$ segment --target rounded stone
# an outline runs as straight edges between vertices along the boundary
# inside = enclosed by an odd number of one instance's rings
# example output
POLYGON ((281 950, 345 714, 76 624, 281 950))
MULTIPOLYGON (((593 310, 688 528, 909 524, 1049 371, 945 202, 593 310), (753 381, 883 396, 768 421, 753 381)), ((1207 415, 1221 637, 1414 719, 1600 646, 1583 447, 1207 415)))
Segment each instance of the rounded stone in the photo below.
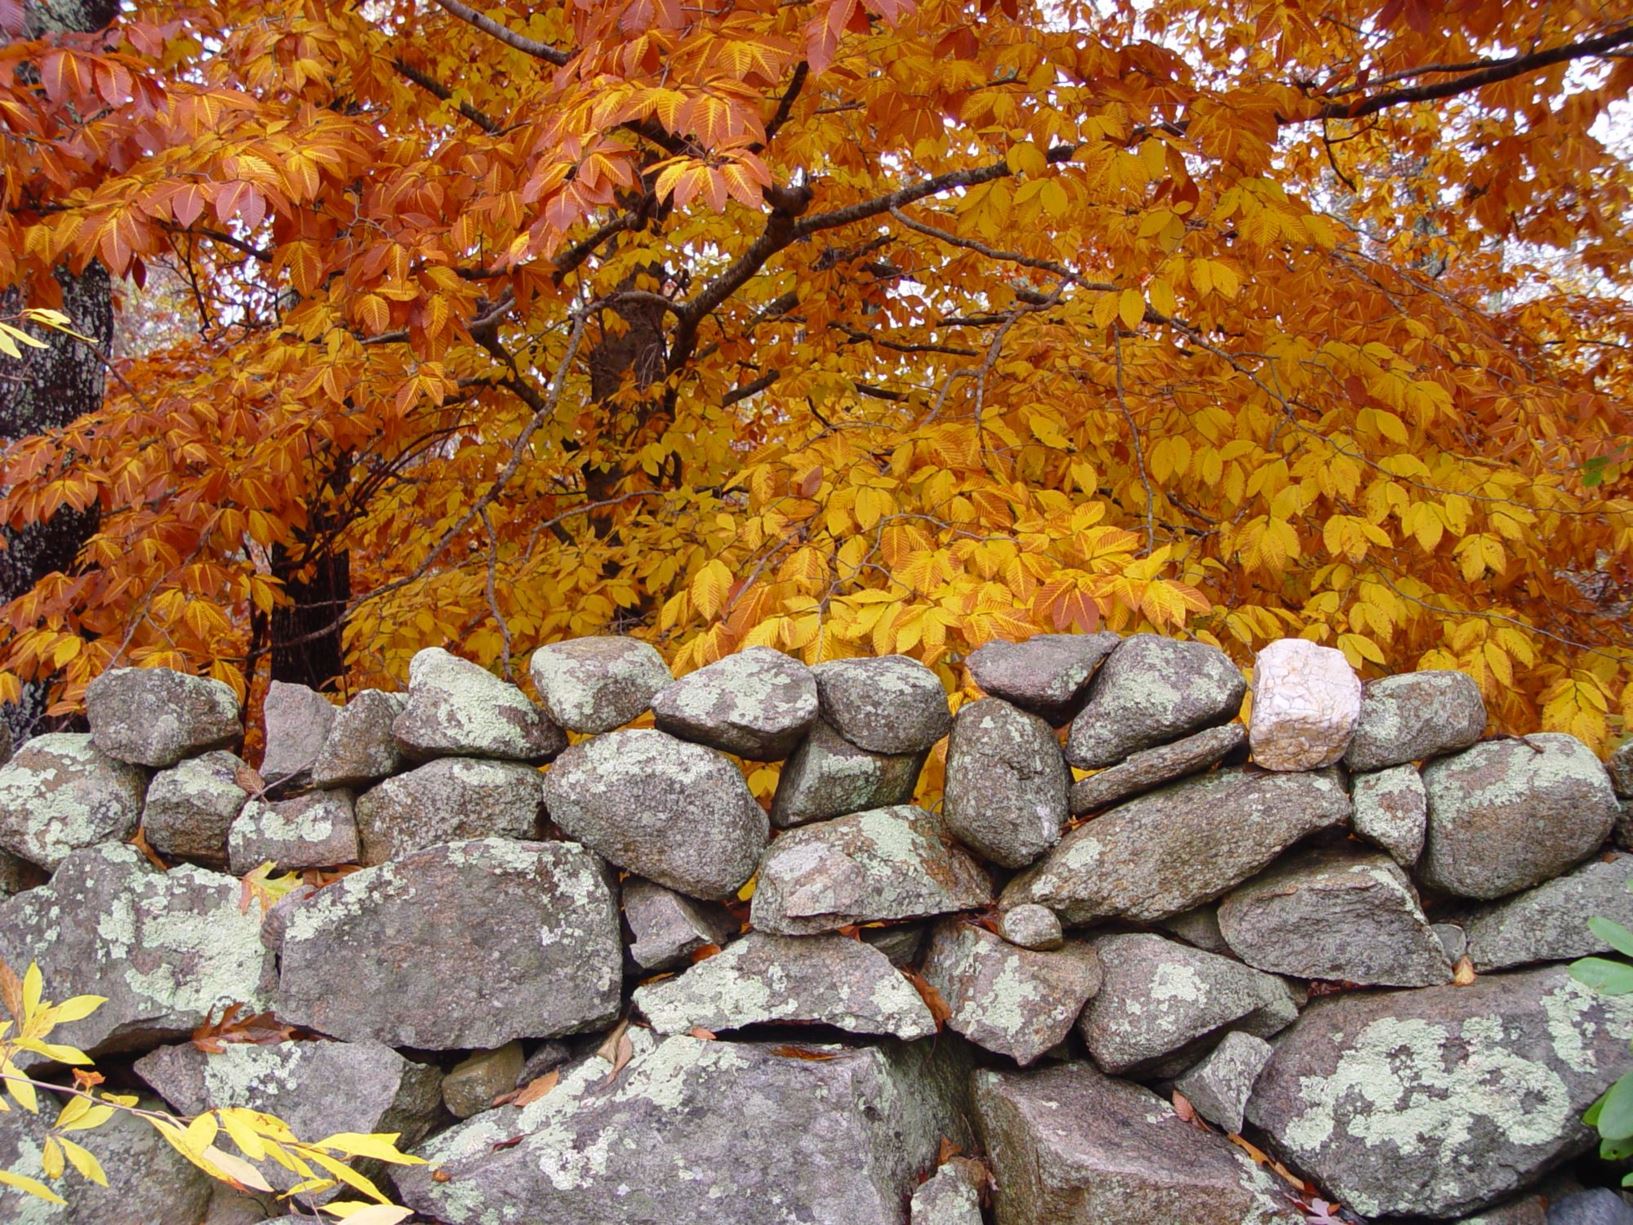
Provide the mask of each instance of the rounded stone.
POLYGON ((997 923, 998 934, 1006 941, 1019 947, 1042 951, 1048 951, 1060 948, 1064 941, 1062 926, 1059 917, 1047 907, 1034 903, 1026 903, 1002 912, 997 923))
POLYGON ((173 857, 191 859, 211 867, 223 868, 227 863, 229 830, 245 804, 248 795, 237 780, 248 767, 238 756, 225 750, 216 750, 181 762, 154 775, 147 788, 141 826, 146 841, 154 850, 173 857))
POLYGON ((1116 633, 1104 632, 1093 634, 1039 634, 1020 642, 988 642, 970 654, 966 663, 972 678, 988 695, 1007 701, 1056 725, 1068 722, 1086 699, 1088 686, 1101 662, 1122 641, 1116 633))
POLYGON ((1360 713, 1362 689, 1358 678, 1341 651, 1302 639, 1286 638, 1269 643, 1255 657, 1253 689, 1254 697, 1249 732, 1250 746, 1255 763, 1266 769, 1286 771, 1316 769, 1337 763, 1344 755, 1360 713))
POLYGON ((1235 718, 1247 690, 1240 670, 1217 648, 1205 643, 1180 641, 1143 633, 1124 640, 1105 660, 1091 687, 1087 704, 1072 722, 1066 746, 1066 758, 1072 765, 1089 770, 1113 765, 1132 753, 1159 745, 1235 718))
POLYGON ((91 739, 100 751, 120 761, 156 768, 168 767, 190 754, 231 745, 242 734, 238 701, 231 688, 219 681, 166 669, 118 668, 104 672, 88 685, 85 697, 91 739))
POLYGON ((147 782, 146 772, 98 749, 89 734, 51 733, 30 739, 0 771, 0 848, 51 871, 72 851, 102 843, 123 841, 135 830, 142 810, 147 782))
POLYGON ((579 733, 605 733, 621 726, 645 712, 656 695, 674 680, 661 655, 647 642, 619 636, 595 636, 549 644, 534 651, 529 668, 544 707, 560 726, 579 733))
POLYGON ((879 657, 836 660, 820 664, 812 670, 816 678, 823 717, 848 741, 870 752, 889 754, 911 754, 929 749, 948 732, 951 721, 945 689, 935 673, 917 661, 899 654, 879 657))
POLYGON ((1368 771, 1428 758, 1475 744, 1484 730, 1487 714, 1479 689, 1472 678, 1461 672, 1447 670, 1418 672, 1382 678, 1368 683, 1364 689, 1360 715, 1344 759, 1346 767, 1355 772, 1368 771))
POLYGON ((531 762, 549 761, 566 746, 565 734, 517 688, 476 664, 433 646, 417 653, 411 662, 408 703, 393 724, 393 735, 405 755, 416 760, 445 756, 472 756, 531 762))
POLYGON ((1011 869, 1027 866, 1059 841, 1067 813, 1069 775, 1053 730, 1045 720, 994 697, 963 705, 954 719, 948 747, 943 815, 948 829, 961 841, 987 859, 1011 869))
POLYGON ((793 752, 817 716, 819 704, 816 682, 809 668, 784 653, 768 647, 752 647, 722 659, 663 687, 650 703, 659 730, 752 760, 780 760, 793 752))

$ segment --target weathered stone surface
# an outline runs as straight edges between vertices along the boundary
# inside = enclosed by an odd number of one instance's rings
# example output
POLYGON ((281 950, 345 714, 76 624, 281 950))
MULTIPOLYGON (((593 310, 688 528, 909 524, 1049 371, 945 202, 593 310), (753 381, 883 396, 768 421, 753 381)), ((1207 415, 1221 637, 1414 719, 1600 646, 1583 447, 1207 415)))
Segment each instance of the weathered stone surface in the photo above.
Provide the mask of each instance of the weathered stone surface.
POLYGON ((1112 651, 1092 683, 1087 704, 1073 721, 1066 745, 1066 760, 1082 769, 1111 766, 1131 754, 1234 719, 1246 694, 1246 679, 1223 653, 1211 645, 1142 634, 1125 639, 1112 651))
POLYGON ((923 752, 892 755, 871 753, 849 743, 820 716, 781 770, 770 813, 771 823, 780 829, 910 801, 925 757, 923 752))
POLYGON ((1071 831, 1042 861, 1010 882, 1001 899, 1004 909, 1030 901, 1050 906, 1068 924, 1083 925, 1118 917, 1140 922, 1158 921, 1214 899, 1258 872, 1289 846, 1318 831, 1344 824, 1350 813, 1349 797, 1335 772, 1285 774, 1229 769, 1187 779, 1130 801, 1071 831))
POLYGON ((633 937, 629 951, 636 963, 649 970, 664 969, 683 961, 693 952, 709 944, 723 945, 737 931, 737 924, 723 908, 706 903, 701 903, 640 877, 630 876, 622 884, 622 904, 625 917, 633 937))
POLYGON ((720 660, 665 686, 650 701, 658 728, 680 738, 695 741, 753 760, 780 760, 793 752, 817 716, 819 703, 815 678, 804 664, 770 647, 751 647, 720 660))
POLYGON ((545 777, 546 804, 550 817, 560 828, 618 866, 696 898, 723 898, 732 895, 752 874, 769 835, 768 821, 735 765, 714 751, 653 730, 625 730, 602 735, 567 749, 545 777))
POLYGON ((348 1041, 377 1040, 392 1046, 434 1050, 492 1048, 519 1037, 548 1037, 595 1028, 615 1018, 619 1007, 621 952, 616 909, 601 866, 585 848, 569 843, 531 843, 489 838, 450 843, 351 874, 308 899, 290 914, 282 948, 277 1014, 282 1020, 348 1041))
POLYGON ((1242 1131, 1245 1106, 1258 1076, 1271 1056, 1272 1048, 1264 1039, 1241 1031, 1234 1031, 1226 1034, 1212 1052, 1178 1079, 1174 1086, 1203 1117, 1228 1133, 1236 1134, 1242 1131))
POLYGON ((1410 763, 1352 777, 1351 795, 1354 808, 1352 824, 1355 833, 1388 853, 1402 867, 1411 868, 1421 855, 1427 829, 1427 794, 1418 770, 1410 763))
POLYGON ((91 738, 101 752, 120 761, 150 767, 169 767, 185 756, 233 744, 242 733, 237 698, 223 682, 164 669, 114 668, 103 673, 89 684, 85 696, 91 738))
POLYGON ((1142 1087, 1106 1077, 1084 1064, 1067 1064, 1024 1073, 979 1071, 974 1078, 975 1119, 995 1174, 997 1225, 1302 1225, 1304 1217, 1283 1197, 1281 1189, 1233 1144, 1181 1120, 1167 1103, 1142 1087))
POLYGON ((1104 632, 1092 634, 1040 634, 1021 642, 990 642, 977 649, 965 661, 971 675, 984 692, 1040 716, 1057 726, 1071 720, 1086 699, 1090 682, 1101 663, 1122 640, 1116 633, 1104 632))
POLYGON ((1613 843, 1620 849, 1633 850, 1633 800, 1620 800, 1613 835, 1613 843))
POLYGON ((266 861, 273 863, 279 872, 354 863, 359 859, 359 842, 351 792, 346 790, 313 791, 287 800, 249 799, 230 831, 229 854, 232 874, 242 876, 266 861))
POLYGON ((927 925, 923 923, 909 923, 884 926, 868 926, 859 928, 859 935, 862 940, 878 950, 898 969, 914 965, 923 948, 927 935, 927 925))
POLYGON ((1102 961, 1102 986, 1083 1011, 1078 1027, 1095 1062, 1106 1072, 1121 1075, 1170 1075, 1188 1066, 1228 1027, 1266 1038, 1292 1022, 1298 1014, 1295 996, 1282 980, 1231 960, 1152 935, 1140 933, 1100 937, 1090 942, 1102 961))
POLYGON ((942 1135, 968 1142, 955 1103, 962 1095, 967 1066, 952 1040, 861 1047, 815 1046, 816 1059, 786 1058, 772 1045, 701 1040, 679 1035, 661 1039, 640 1028, 629 1030, 633 1058, 609 1085, 608 1064, 593 1057, 569 1067, 553 1091, 523 1108, 499 1107, 435 1137, 420 1154, 441 1166, 446 1181, 434 1181, 431 1166, 408 1167, 395 1176, 405 1203, 440 1221, 505 1225, 555 1221, 584 1225, 673 1225, 677 1222, 752 1222, 756 1225, 899 1225, 918 1174, 934 1166, 942 1135))
POLYGON ((1607 767, 1616 794, 1621 798, 1633 798, 1633 738, 1628 738, 1611 755, 1607 763, 1607 767))
POLYGON ((1427 986, 1449 982, 1453 971, 1406 875, 1387 855, 1361 852, 1345 844, 1306 850, 1288 857, 1226 896, 1217 908, 1220 931, 1234 953, 1252 967, 1301 978, 1341 981, 1370 986, 1427 986))
POLYGON ((394 738, 405 756, 417 760, 446 756, 486 757, 528 762, 549 762, 566 747, 565 733, 519 689, 474 663, 433 646, 417 652, 411 663, 407 705, 392 724, 394 738))
POLYGON ((686 1033, 695 1027, 716 1031, 776 1021, 816 1022, 856 1033, 915 1039, 935 1034, 935 1021, 920 995, 882 953, 866 943, 840 935, 778 936, 753 931, 677 976, 637 988, 632 1001, 660 1034, 686 1033))
POLYGON ((1372 681, 1365 686, 1360 717, 1345 756, 1345 764, 1352 772, 1362 772, 1429 758, 1474 744, 1483 732, 1487 714, 1476 682, 1465 673, 1447 670, 1401 674, 1372 681))
POLYGON ((307 781, 336 719, 338 710, 324 695, 304 685, 273 680, 264 701, 265 741, 266 747, 260 772, 270 785, 307 781))
POLYGON ((355 816, 363 864, 375 865, 437 844, 475 837, 498 836, 529 840, 539 838, 544 807, 544 778, 536 769, 521 763, 461 757, 440 758, 377 784, 356 799, 355 816))
POLYGON ((1474 898, 1494 898, 1532 886, 1557 875, 1583 860, 1601 845, 1612 831, 1618 810, 1609 779, 1597 757, 1579 739, 1564 733, 1538 733, 1525 738, 1487 742, 1425 766, 1422 776, 1428 799, 1427 837, 1417 873, 1425 883, 1457 895, 1474 898))
POLYGON ((1594 860, 1567 874, 1508 898, 1465 922, 1469 956, 1480 973, 1545 961, 1562 961, 1608 951, 1612 948, 1587 928, 1588 917, 1601 916, 1633 927, 1633 855, 1619 855, 1607 860, 1594 860))
POLYGON ((1246 740, 1247 730, 1237 721, 1202 730, 1172 743, 1136 752, 1123 761, 1072 784, 1068 805, 1073 815, 1081 815, 1107 807, 1170 782, 1208 769, 1239 748, 1246 740))
POLYGON ((1432 925, 1437 937, 1440 941, 1449 961, 1454 965, 1466 955, 1468 943, 1466 933, 1463 927, 1450 923, 1437 923, 1432 925))
POLYGON ((982 1225, 980 1190, 985 1181, 984 1169, 979 1162, 966 1158, 954 1157, 939 1167, 934 1174, 914 1191, 909 1208, 909 1225, 982 1225))
POLYGON ((1302 770, 1322 768, 1337 763, 1344 755, 1360 714, 1363 687, 1342 652, 1300 638, 1286 638, 1271 642, 1256 654, 1254 669, 1254 695, 1249 736, 1254 762, 1263 768, 1275 770, 1302 770))
POLYGON ((1100 986, 1101 972, 1096 955, 1084 944, 1075 942, 1054 953, 1022 949, 981 928, 949 918, 935 925, 923 967, 924 977, 937 989, 951 1011, 946 1024, 981 1047, 1013 1058, 1023 1066, 1036 1060, 1068 1035, 1084 1005, 1100 986))
POLYGON ((135 830, 142 810, 146 785, 146 772, 98 750, 89 734, 49 733, 29 740, 0 771, 0 848, 48 870, 54 870, 64 857, 78 849, 126 838, 135 830))
POLYGON ((1046 721, 997 698, 985 698, 963 706, 953 720, 947 754, 943 818, 952 835, 987 859, 1012 869, 1030 864, 1057 842, 1067 815, 1067 794, 1070 777, 1054 733, 1046 721))
POLYGON ((1498 1202, 1561 1160, 1586 1149, 1593 1139, 1580 1114, 1628 1065, 1627 1039, 1633 1035, 1633 1001, 1599 996, 1570 979, 1564 966, 1479 978, 1472 985, 1380 993, 1348 993, 1315 1001, 1279 1040, 1248 1104, 1248 1119, 1266 1132, 1278 1153, 1363 1217, 1392 1214, 1452 1217, 1498 1202))
POLYGON ((1604 1187, 1597 1187, 1579 1191, 1550 1202, 1547 1211, 1547 1225, 1633 1225, 1633 1208, 1616 1192, 1604 1187))
POLYGON ((235 754, 219 749, 183 761, 154 775, 147 787, 140 825, 147 843, 162 855, 193 860, 210 867, 223 868, 228 864, 228 832, 248 798, 237 778, 248 766, 235 754))
POLYGON ((248 1015, 268 1009, 274 961, 260 941, 261 916, 255 908, 241 909, 241 883, 232 877, 187 864, 159 873, 130 845, 106 844, 75 852, 61 863, 50 882, 0 903, 0 957, 13 967, 38 962, 51 998, 59 1000, 82 994, 104 995, 108 1002, 84 1019, 58 1026, 51 1038, 94 1054, 140 1048, 185 1036, 230 1004, 238 1003, 248 1015))
POLYGON ((365 688, 337 711, 310 772, 313 784, 320 787, 361 787, 394 774, 403 766, 404 760, 392 731, 396 719, 407 706, 407 698, 401 694, 365 688))
POLYGON ((1158 926, 1192 946, 1203 950, 1228 956, 1234 956, 1220 931, 1217 914, 1217 906, 1206 905, 1157 921, 1158 926))
POLYGON ((871 658, 842 659, 821 663, 812 670, 817 682, 822 716, 843 738, 870 752, 897 755, 926 751, 948 733, 951 720, 946 693, 938 676, 918 661, 897 654, 871 658))
POLYGON ((857 814, 801 828, 782 835, 770 846, 761 862, 750 914, 754 928, 790 936, 828 931, 852 923, 923 917, 982 906, 991 900, 991 884, 984 871, 973 859, 950 843, 938 816, 912 806, 897 806, 857 814))
POLYGON ((1001 913, 997 922, 998 932, 1004 940, 1019 947, 1042 951, 1058 949, 1065 942, 1059 917, 1047 908, 1036 904, 1024 904, 1001 913))
POLYGON ((657 694, 674 680, 665 661, 650 644, 624 636, 582 637, 543 646, 533 653, 530 665, 531 675, 545 709, 558 724, 574 732, 601 733, 616 729, 646 711, 657 694))
POLYGON ((280 953, 289 918, 297 907, 318 891, 316 886, 303 882, 292 888, 269 907, 265 908, 261 923, 261 940, 264 947, 274 954, 280 953))
POLYGON ((572 1058, 572 1048, 565 1042, 549 1040, 538 1044, 528 1057, 516 1079, 514 1087, 520 1089, 572 1058))
POLYGON ((442 1099, 449 1112, 457 1119, 466 1119, 492 1107, 496 1098, 513 1090, 524 1068, 525 1062, 521 1042, 514 1041, 494 1050, 475 1052, 454 1066, 443 1078, 441 1088, 442 1099))

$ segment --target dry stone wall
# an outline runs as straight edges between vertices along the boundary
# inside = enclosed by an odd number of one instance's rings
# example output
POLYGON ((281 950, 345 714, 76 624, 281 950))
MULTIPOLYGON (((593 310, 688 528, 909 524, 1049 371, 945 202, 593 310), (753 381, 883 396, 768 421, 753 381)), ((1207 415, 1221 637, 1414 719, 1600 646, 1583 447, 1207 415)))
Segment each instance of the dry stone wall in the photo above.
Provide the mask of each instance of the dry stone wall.
MULTIPOLYGON (((1621 1202, 1562 1182, 1558 1169, 1592 1145, 1580 1114, 1628 1066, 1633 1004, 1591 995, 1562 963, 1604 948, 1584 923, 1594 913, 1633 922, 1633 858, 1617 848, 1633 749, 1606 764, 1564 734, 1483 740, 1486 712, 1469 677, 1435 671, 1360 683, 1338 652, 1296 639, 1268 645, 1248 679, 1222 652, 1202 643, 1095 633, 989 644, 965 661, 971 684, 955 714, 937 674, 902 656, 805 665, 767 647, 746 650, 677 680, 650 645, 613 637, 550 644, 531 659, 536 698, 440 648, 415 656, 406 695, 366 690, 339 708, 299 686, 273 686, 259 774, 235 752, 241 730, 230 692, 213 681, 157 670, 108 672, 89 689, 89 734, 40 736, 0 769, 0 957, 39 963, 54 997, 94 992, 109 1003, 58 1033, 182 1112, 232 1105, 275 1111, 307 1132, 396 1130, 432 1164, 395 1171, 397 1193, 426 1220, 456 1225, 732 1222, 742 1225, 1093 1225, 1304 1221, 1311 1206, 1226 1136, 1243 1132, 1358 1219, 1552 1222, 1571 1202, 1612 1213, 1621 1202), (204 1053, 187 1036, 232 1005, 292 1028, 295 1038, 204 1053), (237 878, 265 863, 322 872, 267 909, 237 878), (913 803, 926 755, 946 740, 945 796, 913 803), (744 762, 782 762, 769 812, 748 791, 744 762)), ((0 1195, 0 1219, 205 1222, 252 1220, 255 1207, 154 1154, 141 1130, 112 1129, 103 1156, 115 1184, 82 1212, 0 1195)), ((39 1149, 31 1119, 0 1115, 0 1161, 24 1166, 39 1149)))

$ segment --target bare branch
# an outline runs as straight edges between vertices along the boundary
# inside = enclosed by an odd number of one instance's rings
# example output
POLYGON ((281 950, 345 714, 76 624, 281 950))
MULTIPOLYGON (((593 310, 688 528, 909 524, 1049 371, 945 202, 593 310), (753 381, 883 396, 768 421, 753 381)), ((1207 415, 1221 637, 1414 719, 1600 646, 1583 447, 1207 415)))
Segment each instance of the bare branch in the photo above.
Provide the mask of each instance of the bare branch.
POLYGON ((557 66, 563 66, 572 58, 569 54, 551 46, 519 34, 458 0, 435 0, 444 10, 511 47, 528 55, 557 66))

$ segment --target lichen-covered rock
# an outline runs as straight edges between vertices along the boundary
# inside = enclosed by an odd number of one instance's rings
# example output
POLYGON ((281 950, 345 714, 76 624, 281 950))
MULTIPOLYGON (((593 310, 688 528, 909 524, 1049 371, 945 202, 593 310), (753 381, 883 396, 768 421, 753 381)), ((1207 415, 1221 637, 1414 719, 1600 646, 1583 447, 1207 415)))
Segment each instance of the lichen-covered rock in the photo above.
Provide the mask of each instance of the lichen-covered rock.
POLYGON ((1417 872, 1424 883, 1460 896, 1487 900, 1538 884, 1576 865, 1601 846, 1611 832, 1619 810, 1607 774, 1596 756, 1579 739, 1565 733, 1539 733, 1523 738, 1484 743, 1426 765, 1422 775, 1428 801, 1427 836, 1417 872))
POLYGON ((357 863, 359 856, 359 842, 351 792, 345 790, 314 791, 286 800, 249 799, 231 829, 229 839, 229 858, 233 875, 245 875, 263 863, 271 862, 279 872, 357 863))
POLYGON ((147 781, 145 771, 100 751, 87 734, 49 733, 29 740, 0 771, 0 848, 50 871, 74 850, 126 838, 134 831, 141 815, 147 781))
POLYGON ((1352 772, 1362 772, 1429 758, 1474 744, 1485 729, 1486 715, 1483 699, 1473 678, 1461 672, 1447 670, 1402 674, 1373 680, 1365 686, 1360 717, 1345 755, 1345 764, 1352 772))
POLYGON ((947 753, 943 818, 953 835, 985 858, 1006 867, 1017 868, 1030 864, 1057 842, 1066 819, 1069 776, 1055 734, 1046 721, 997 698, 986 698, 964 705, 953 720, 947 753))
POLYGON ((691 953, 710 944, 723 945, 737 930, 737 924, 723 908, 691 899, 643 878, 630 876, 622 883, 622 906, 632 937, 629 952, 637 964, 648 970, 662 970, 685 960, 691 953))
POLYGON ((1255 1082, 1272 1053, 1272 1046, 1262 1038, 1240 1031, 1229 1032, 1206 1057, 1176 1080, 1174 1087, 1203 1117, 1228 1133, 1236 1134, 1242 1131, 1245 1108, 1255 1082))
POLYGON ((949 918, 935 925, 923 967, 923 976, 938 991, 950 1010, 947 1025, 981 1047, 1010 1057, 1023 1066, 1035 1061, 1067 1036, 1084 1005, 1100 986, 1101 973, 1096 954, 1084 944, 1074 943, 1051 953, 1020 948, 981 928, 949 918))
POLYGON ((1633 738, 1628 738, 1611 755, 1607 763, 1607 767, 1617 796, 1624 799, 1633 798, 1633 738))
POLYGON ((768 1022, 815 1022, 859 1034, 887 1035, 910 1040, 935 1034, 935 1021, 920 995, 884 954, 864 942, 839 935, 779 936, 753 931, 675 977, 638 987, 632 1001, 660 1034, 686 1033, 698 1026, 714 1032, 768 1022))
POLYGON ((1255 655, 1253 697, 1249 738, 1254 761, 1263 768, 1274 770, 1315 770, 1338 762, 1344 755, 1360 714, 1363 687, 1342 652, 1303 639, 1286 638, 1270 642, 1255 655))
POLYGON ((565 733, 518 688, 475 664, 434 646, 418 651, 411 661, 407 704, 392 724, 394 738, 405 756, 417 760, 448 756, 484 757, 536 763, 550 761, 566 747, 565 733))
POLYGON ((1110 654, 1092 683, 1087 703, 1071 724, 1065 756, 1072 765, 1088 769, 1113 765, 1134 752, 1159 745, 1235 718, 1246 692, 1246 681, 1233 663, 1217 648, 1201 642, 1184 642, 1143 633, 1123 640, 1110 654))
POLYGON ((749 878, 769 837, 769 823, 734 764, 714 751, 654 730, 623 730, 596 737, 567 749, 544 778, 547 810, 555 824, 617 866, 694 897, 712 899, 732 896, 749 878))
POLYGON ((575 1225, 673 1225, 677 1222, 752 1222, 756 1225, 901 1225, 904 1205, 920 1174, 933 1167, 943 1135, 960 1144, 969 1140, 957 1108, 969 1066, 952 1040, 878 1046, 810 1048, 813 1058, 795 1058, 777 1045, 711 1041, 680 1035, 660 1039, 638 1027, 627 1032, 633 1057, 613 1078, 605 1061, 590 1057, 566 1069, 554 1090, 526 1106, 493 1109, 434 1138, 419 1151, 434 1165, 407 1167, 394 1173, 404 1202, 429 1217, 455 1225, 531 1225, 536 1222, 571 1222, 575 1225))
POLYGON ((1359 852, 1343 844, 1307 850, 1288 857, 1226 896, 1217 911, 1221 933, 1233 952, 1250 966, 1301 978, 1348 982, 1366 986, 1427 986, 1449 982, 1453 971, 1405 873, 1386 855, 1359 852))
POLYGON ((544 707, 560 726, 579 733, 603 733, 619 727, 647 711, 656 695, 674 680, 661 655, 649 643, 616 635, 579 638, 541 646, 531 657, 530 672, 544 707))
POLYGON ((192 754, 233 744, 242 733, 236 696, 223 682, 164 669, 118 668, 101 673, 86 689, 85 699, 91 739, 102 753, 122 762, 157 768, 167 767, 192 754))
POLYGON ((1058 726, 1069 721, 1086 701, 1089 685, 1100 664, 1122 640, 1116 633, 1104 632, 1092 634, 1041 634, 1020 642, 989 642, 976 650, 965 660, 971 676, 985 693, 1007 701, 1058 726))
POLYGON ((455 1065, 441 1081, 442 1099, 448 1110, 456 1119, 466 1119, 492 1107, 496 1098, 514 1090, 525 1065, 522 1043, 514 1041, 494 1050, 475 1052, 455 1065))
POLYGON ((986 1178, 984 1167, 974 1159, 953 1157, 939 1167, 935 1173, 914 1191, 909 1207, 909 1225, 982 1225, 980 1192, 986 1178))
POLYGON ((1608 859, 1591 861, 1570 873, 1509 897, 1465 921, 1467 951, 1476 970, 1483 973, 1537 962, 1564 961, 1612 949, 1586 926, 1588 917, 1600 916, 1633 927, 1633 855, 1618 855, 1608 859))
POLYGON ((1217 915, 1217 905, 1206 905, 1157 921, 1156 925, 1190 945, 1205 951, 1230 956, 1234 956, 1220 931, 1217 915))
POLYGON ((1305 1217, 1286 1199, 1280 1186, 1228 1141, 1180 1119, 1169 1104, 1142 1087, 1105 1076, 1079 1062, 1027 1072, 978 1071, 973 1081, 976 1122, 995 1175, 997 1225, 1301 1225, 1305 1217))
POLYGON ((781 770, 770 813, 771 823, 781 829, 877 808, 910 802, 925 756, 923 752, 891 755, 871 753, 852 744, 819 717, 781 770))
POLYGON ((650 701, 659 730, 752 760, 779 760, 787 757, 797 746, 817 716, 819 704, 816 682, 809 667, 778 650, 763 646, 747 648, 666 685, 650 701))
POLYGON ((1315 832, 1341 825, 1350 817, 1349 797, 1334 772, 1284 774, 1228 769, 1183 780, 1125 803, 1068 833, 1039 863, 1010 882, 1001 896, 1003 908, 1036 901, 1056 911, 1068 925, 1085 925, 1113 918, 1152 923, 1215 899, 1263 868, 1285 849, 1315 832))
POLYGON ((265 749, 260 772, 272 787, 309 782, 314 765, 337 717, 337 707, 322 694, 305 685, 272 680, 264 702, 265 749))
POLYGON ((1633 1001, 1599 996, 1570 979, 1564 966, 1479 978, 1473 984, 1381 993, 1347 993, 1315 1001, 1278 1041, 1249 1101, 1247 1119, 1265 1131, 1281 1156, 1363 1217, 1398 1215, 1453 1217, 1495 1203, 1593 1142, 1580 1115, 1628 1066, 1627 1040, 1633 1035, 1633 1001))
POLYGON ((461 757, 441 758, 381 782, 356 798, 355 813, 362 864, 374 865, 442 843, 475 837, 498 836, 529 840, 539 838, 544 808, 544 778, 536 769, 521 763, 461 757))
POLYGON ((855 923, 924 917, 983 906, 991 900, 991 884, 981 866, 950 842, 938 816, 912 806, 899 806, 855 814, 800 828, 778 837, 761 860, 750 918, 755 929, 790 935, 813 934, 855 923))
POLYGON ((248 797, 238 778, 249 767, 236 755, 223 749, 187 759, 154 775, 147 786, 140 825, 148 845, 163 855, 195 861, 210 867, 225 868, 228 862, 228 833, 248 797))
POLYGON ((822 717, 845 739, 870 752, 897 755, 926 751, 948 733, 951 720, 945 689, 935 673, 916 660, 898 654, 878 657, 834 660, 817 665, 813 670, 818 687, 822 717))
POLYGON ((319 752, 310 769, 312 783, 319 787, 361 787, 394 774, 404 765, 404 758, 392 732, 395 721, 407 705, 407 698, 401 694, 365 688, 337 711, 319 752))
POLYGON ((1202 730, 1172 743, 1136 752, 1124 760, 1075 783, 1070 790, 1069 806, 1072 815, 1081 815, 1105 808, 1173 781, 1208 769, 1240 748, 1246 741, 1247 730, 1237 721, 1202 730))
POLYGON ((1352 826, 1355 833, 1386 852, 1404 868, 1411 868, 1421 855, 1427 829, 1427 794, 1418 770, 1410 763, 1352 777, 1351 794, 1353 808, 1352 826))
POLYGON ((284 935, 276 1012, 280 1019, 347 1041, 376 1040, 391 1046, 432 1050, 492 1048, 519 1037, 548 1037, 595 1028, 614 1019, 620 1003, 621 951, 616 910, 601 864, 580 845, 488 838, 449 843, 352 874, 318 892, 290 913, 284 935))
POLYGON ((884 954, 891 963, 899 969, 909 967, 915 963, 924 945, 927 934, 927 925, 923 923, 862 926, 858 932, 859 938, 884 954))
POLYGON ((1029 902, 1000 913, 997 924, 998 934, 1005 940, 1019 947, 1043 951, 1058 949, 1065 942, 1059 917, 1046 907, 1029 902))

